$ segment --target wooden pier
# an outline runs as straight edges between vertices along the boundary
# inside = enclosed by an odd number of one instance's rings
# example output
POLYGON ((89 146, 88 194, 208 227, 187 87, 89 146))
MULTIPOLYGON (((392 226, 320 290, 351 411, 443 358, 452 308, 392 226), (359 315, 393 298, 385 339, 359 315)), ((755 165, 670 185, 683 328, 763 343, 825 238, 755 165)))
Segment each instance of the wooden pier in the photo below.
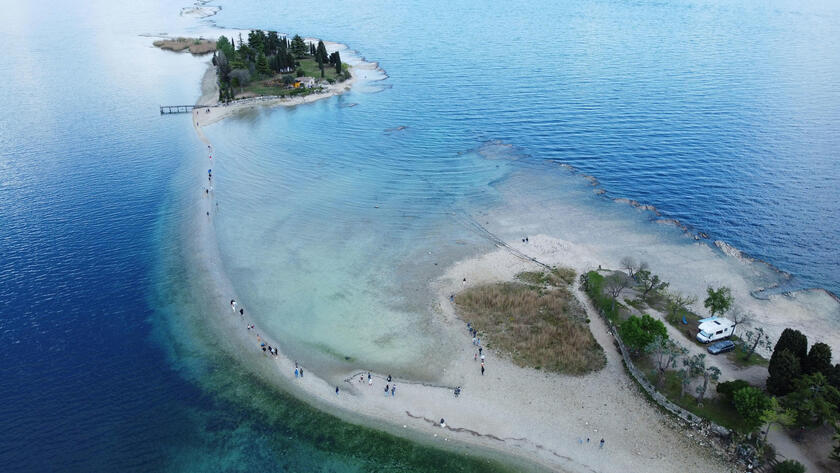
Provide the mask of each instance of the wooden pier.
POLYGON ((165 106, 160 106, 160 115, 166 114, 191 113, 196 106, 197 105, 169 105, 165 106))

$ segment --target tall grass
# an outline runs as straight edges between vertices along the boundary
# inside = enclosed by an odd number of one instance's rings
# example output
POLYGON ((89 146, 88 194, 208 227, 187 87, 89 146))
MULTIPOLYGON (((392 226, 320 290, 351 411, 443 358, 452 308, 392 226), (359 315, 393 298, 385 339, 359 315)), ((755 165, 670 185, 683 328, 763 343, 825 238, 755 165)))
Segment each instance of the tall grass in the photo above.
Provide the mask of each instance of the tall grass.
MULTIPOLYGON (((509 282, 480 286, 468 289, 456 296, 457 309, 464 320, 470 321, 490 347, 507 355, 517 365, 577 375, 601 369, 607 362, 602 348, 595 340, 589 329, 584 310, 567 288, 567 284, 557 276, 558 286, 538 286, 514 282, 509 282)), ((535 280, 535 273, 522 273, 520 279, 535 280)), ((548 279, 554 280, 549 274, 548 279)))

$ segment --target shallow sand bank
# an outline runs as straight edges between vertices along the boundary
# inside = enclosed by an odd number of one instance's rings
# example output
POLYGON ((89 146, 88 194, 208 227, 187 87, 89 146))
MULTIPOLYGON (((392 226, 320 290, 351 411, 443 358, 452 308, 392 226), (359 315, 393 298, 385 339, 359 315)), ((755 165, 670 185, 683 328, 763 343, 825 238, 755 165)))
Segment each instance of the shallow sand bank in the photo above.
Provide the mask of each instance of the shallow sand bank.
MULTIPOLYGON (((567 471, 727 471, 729 466, 721 464, 709 450, 701 448, 654 407, 649 406, 625 374, 605 327, 587 304, 593 333, 608 355, 606 369, 583 377, 552 375, 516 367, 487 353, 487 374, 481 377, 464 324, 458 320, 447 297, 467 285, 510 280, 517 271, 537 269, 533 263, 518 257, 506 248, 455 263, 433 284, 437 298, 433 309, 447 329, 462 336, 463 344, 452 356, 453 362, 440 368, 439 380, 431 385, 398 380, 395 396, 384 395, 385 374, 373 373, 374 384, 369 387, 365 374, 359 383, 359 371, 349 371, 338 376, 320 377, 307 369, 304 378, 294 378, 294 361, 282 354, 272 358, 261 353, 260 343, 282 347, 282 341, 267 339, 258 327, 246 329, 251 323, 247 311, 244 318, 230 310, 229 299, 237 299, 236 289, 223 269, 213 226, 213 198, 207 197, 193 223, 190 238, 196 241, 195 262, 207 274, 213 288, 208 319, 226 341, 245 348, 242 356, 248 366, 254 365, 272 381, 313 404, 347 418, 373 424, 393 432, 405 429, 406 435, 444 446, 454 443, 479 446, 531 459, 549 468, 567 471), (462 397, 454 398, 451 387, 462 386, 462 397), (607 441, 603 451, 596 444, 602 437, 607 441), (441 418, 446 419, 446 429, 436 424, 441 418)), ((610 255, 594 247, 536 233, 525 246, 512 237, 504 239, 512 249, 550 264, 563 264, 581 271, 612 262, 610 255)), ((200 128, 246 109, 263 105, 296 105, 346 92, 344 88, 315 96, 310 100, 257 100, 195 111, 194 124, 201 140, 210 145, 200 128)), ((206 90, 199 104, 210 105, 217 91, 206 90)), ((203 184, 207 175, 197 171, 197 181, 203 184)), ((205 81, 216 82, 211 70, 205 81)))

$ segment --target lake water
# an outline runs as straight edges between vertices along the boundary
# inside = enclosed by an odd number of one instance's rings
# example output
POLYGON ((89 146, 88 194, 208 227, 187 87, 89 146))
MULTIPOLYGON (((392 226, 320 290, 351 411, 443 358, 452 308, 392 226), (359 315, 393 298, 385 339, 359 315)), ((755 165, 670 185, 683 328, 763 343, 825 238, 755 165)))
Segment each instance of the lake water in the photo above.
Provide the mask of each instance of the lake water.
MULTIPOLYGON (((241 369, 243 354, 213 349, 215 335, 201 326, 200 292, 187 254, 189 231, 182 226, 200 191, 190 176, 207 160, 186 116, 159 117, 157 104, 194 102, 205 60, 158 51, 143 34, 214 34, 216 27, 272 29, 344 42, 381 65, 390 78, 345 95, 289 110, 258 111, 205 129, 217 150, 214 172, 220 211, 212 217, 225 265, 240 299, 263 327, 328 376, 349 367, 385 368, 428 379, 446 362, 447 335, 434 329, 427 284, 454 260, 494 248, 474 224, 507 238, 544 232, 587 245, 608 263, 629 252, 644 256, 677 287, 697 282, 680 272, 707 273, 706 283, 749 281, 748 290, 780 283, 785 290, 819 287, 840 293, 840 209, 836 197, 840 182, 840 55, 840 6, 835 2, 594 2, 348 2, 300 7, 285 1, 221 2, 221 13, 204 21, 179 15, 180 6, 154 1, 114 5, 103 0, 80 6, 62 1, 5 5, 0 30, 9 78, 0 92, 6 115, 0 122, 0 344, 0 461, 11 471, 75 470, 252 470, 268 466, 310 471, 437 470, 453 456, 333 420, 278 392, 241 369), (788 281, 766 266, 735 263, 718 251, 699 246, 674 226, 651 224, 652 215, 610 201, 618 196, 654 205, 663 214, 793 275, 788 281), (561 162, 597 178, 607 195, 596 195, 588 181, 560 166, 561 162)), ((455 458, 463 470, 488 467, 455 458)))

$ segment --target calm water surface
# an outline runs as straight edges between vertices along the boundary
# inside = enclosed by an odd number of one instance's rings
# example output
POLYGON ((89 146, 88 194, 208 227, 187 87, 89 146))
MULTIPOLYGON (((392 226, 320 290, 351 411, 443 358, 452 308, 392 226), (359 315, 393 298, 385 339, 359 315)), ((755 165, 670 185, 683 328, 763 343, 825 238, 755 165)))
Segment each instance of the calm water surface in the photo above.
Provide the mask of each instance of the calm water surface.
MULTIPOLYGON (((391 78, 366 90, 298 109, 255 113, 206 130, 220 152, 218 191, 222 210, 214 220, 228 269, 248 303, 265 314, 261 321, 288 337, 292 350, 322 354, 325 369, 333 356, 350 356, 374 366, 408 366, 444 340, 420 337, 409 351, 394 333, 412 333, 427 320, 424 281, 436 273, 435 264, 492 247, 464 225, 463 217, 502 203, 505 179, 566 162, 598 178, 609 194, 655 204, 663 213, 793 274, 792 287, 824 287, 840 293, 838 205, 840 129, 840 5, 832 1, 792 2, 508 2, 501 4, 359 1, 299 8, 285 1, 227 2, 211 23, 178 16, 179 6, 155 1, 115 5, 99 0, 81 8, 66 1, 5 6, 0 25, 6 68, 12 78, 0 91, 6 115, 0 122, 0 401, 0 461, 9 471, 178 470, 252 470, 270 465, 292 471, 453 470, 446 455, 332 420, 276 392, 242 370, 231 355, 210 350, 212 335, 201 330, 179 223, 195 199, 189 166, 205 158, 186 117, 158 117, 158 103, 190 103, 197 95, 203 60, 153 50, 145 33, 210 34, 215 24, 234 28, 265 27, 345 42, 382 65, 391 78)), ((600 209, 583 184, 564 179, 558 169, 557 181, 539 181, 539 195, 600 209)), ((488 468, 455 458, 461 469, 488 468)))

